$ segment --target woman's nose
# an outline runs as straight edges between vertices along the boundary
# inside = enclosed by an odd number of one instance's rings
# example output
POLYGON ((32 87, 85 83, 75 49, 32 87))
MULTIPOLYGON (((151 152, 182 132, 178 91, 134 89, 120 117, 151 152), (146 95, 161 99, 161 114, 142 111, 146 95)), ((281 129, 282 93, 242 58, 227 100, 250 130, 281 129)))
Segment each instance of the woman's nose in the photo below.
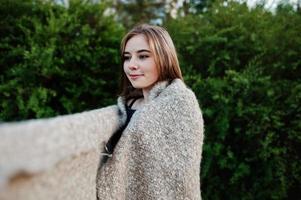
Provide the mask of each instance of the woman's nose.
POLYGON ((139 67, 136 65, 129 65, 129 69, 131 70, 135 70, 139 67))
POLYGON ((138 65, 134 58, 132 58, 129 63, 129 69, 134 70, 138 68, 138 65))

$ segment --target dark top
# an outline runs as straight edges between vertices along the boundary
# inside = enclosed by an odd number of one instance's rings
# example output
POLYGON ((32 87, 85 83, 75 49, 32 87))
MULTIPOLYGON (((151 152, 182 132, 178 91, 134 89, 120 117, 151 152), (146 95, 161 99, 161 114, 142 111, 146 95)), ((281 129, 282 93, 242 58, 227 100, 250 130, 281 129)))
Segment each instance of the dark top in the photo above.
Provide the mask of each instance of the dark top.
POLYGON ((110 157, 114 150, 114 149, 118 142, 122 134, 122 133, 127 126, 130 121, 132 116, 136 110, 132 109, 131 108, 134 103, 137 99, 141 98, 142 97, 137 97, 139 98, 136 98, 131 102, 129 106, 126 105, 126 110, 127 116, 126 123, 118 130, 113 134, 105 146, 105 154, 106 154, 110 157))

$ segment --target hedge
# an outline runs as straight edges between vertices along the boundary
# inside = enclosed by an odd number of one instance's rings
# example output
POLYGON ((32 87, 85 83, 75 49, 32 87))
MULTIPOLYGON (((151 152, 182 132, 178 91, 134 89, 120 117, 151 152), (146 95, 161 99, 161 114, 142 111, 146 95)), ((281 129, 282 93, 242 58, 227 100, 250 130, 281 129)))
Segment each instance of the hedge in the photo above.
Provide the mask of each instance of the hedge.
POLYGON ((301 164, 300 157, 301 133, 301 59, 301 15, 288 6, 279 6, 275 14, 258 7, 250 10, 245 4, 230 2, 226 5, 222 2, 215 2, 211 10, 200 15, 192 15, 166 22, 168 29, 172 34, 178 50, 186 81, 196 93, 204 113, 205 125, 205 133, 204 158, 202 164, 202 189, 204 199, 252 200, 257 199, 294 199, 300 195, 301 187, 301 164))
POLYGON ((119 60, 119 45, 120 39, 124 33, 124 28, 115 22, 112 16, 105 15, 106 4, 93 4, 82 1, 71 1, 68 8, 46 1, 34 1, 28 0, 9 1, 0 5, 1 12, 0 47, 1 55, 5 55, 0 58, 1 73, 0 77, 1 119, 5 121, 48 117, 61 114, 73 113, 104 106, 114 103, 118 86, 116 79, 121 70, 119 60))

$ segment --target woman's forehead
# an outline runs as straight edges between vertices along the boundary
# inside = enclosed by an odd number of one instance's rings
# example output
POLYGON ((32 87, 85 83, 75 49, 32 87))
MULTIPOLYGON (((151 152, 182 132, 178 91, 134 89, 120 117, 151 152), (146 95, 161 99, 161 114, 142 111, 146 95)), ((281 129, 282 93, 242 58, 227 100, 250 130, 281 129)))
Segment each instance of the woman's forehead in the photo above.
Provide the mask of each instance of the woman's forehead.
POLYGON ((148 51, 150 52, 151 50, 146 38, 145 37, 144 35, 140 34, 134 36, 128 40, 125 47, 125 51, 124 52, 126 53, 140 52, 143 50, 148 51))

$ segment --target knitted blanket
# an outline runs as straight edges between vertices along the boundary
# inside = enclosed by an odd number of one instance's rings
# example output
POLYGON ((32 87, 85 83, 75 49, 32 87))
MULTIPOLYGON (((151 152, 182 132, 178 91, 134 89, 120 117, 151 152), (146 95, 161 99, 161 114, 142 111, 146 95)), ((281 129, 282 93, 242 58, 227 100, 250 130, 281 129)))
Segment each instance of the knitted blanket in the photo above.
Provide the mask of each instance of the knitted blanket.
MULTIPOLYGON (((167 81, 157 82, 149 93, 148 102, 140 109, 135 112, 116 146, 112 157, 108 158, 106 162, 98 169, 97 176, 97 193, 98 199, 109 200, 147 200, 162 199, 166 200, 189 199, 201 200, 200 181, 200 169, 203 139, 203 120, 201 111, 197 100, 192 90, 188 88, 182 80, 178 79, 174 79, 169 85, 167 81)), ((120 116, 119 117, 120 121, 111 122, 121 125, 126 121, 125 98, 119 97, 117 101, 120 116)))

